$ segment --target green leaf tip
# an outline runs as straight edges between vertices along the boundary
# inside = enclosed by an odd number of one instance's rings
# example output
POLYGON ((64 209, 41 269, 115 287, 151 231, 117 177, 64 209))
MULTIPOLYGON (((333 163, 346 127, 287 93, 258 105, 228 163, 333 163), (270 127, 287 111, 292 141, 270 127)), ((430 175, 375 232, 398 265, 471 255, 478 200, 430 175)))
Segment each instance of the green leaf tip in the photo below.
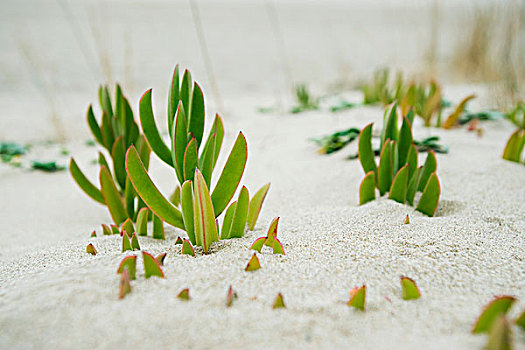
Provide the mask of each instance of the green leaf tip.
POLYGON ((180 292, 179 293, 177 296, 178 299, 186 301, 190 300, 189 290, 187 287, 180 292))
POLYGON ((147 225, 150 213, 148 209, 149 208, 141 208, 138 213, 137 215, 136 226, 136 233, 141 236, 147 236, 147 225))
POLYGON ((255 250, 256 251, 260 253, 266 241, 266 237, 259 237, 261 238, 257 238, 250 247, 249 249, 255 250))
POLYGON ((267 183, 258 190, 250 201, 249 205, 247 221, 249 231, 253 231, 257 222, 262 206, 270 187, 270 183, 267 183))
POLYGON ((404 221, 404 224, 410 224, 410 222, 409 215, 407 214, 404 221))
POLYGON ((119 234, 121 233, 119 227, 117 225, 113 224, 110 225, 110 226, 112 234, 119 234))
POLYGON ((278 240, 280 239, 274 238, 273 249, 273 254, 278 254, 285 255, 285 252, 282 243, 278 240))
POLYGON ((280 293, 278 293, 273 303, 272 307, 273 309, 286 308, 286 304, 285 306, 283 295, 280 293))
POLYGON ((194 212, 194 232, 197 245, 202 247, 205 254, 207 254, 212 243, 218 241, 219 239, 212 200, 209 194, 207 186, 201 172, 197 169, 195 172, 193 214, 194 212))
POLYGON ((153 238, 156 239, 160 239, 164 240, 165 238, 165 234, 163 222, 161 218, 156 215, 153 215, 153 238))
POLYGON ((498 296, 485 306, 482 312, 473 327, 472 332, 474 334, 485 333, 489 332, 496 319, 501 316, 505 316, 512 306, 517 299, 511 296, 498 296))
POLYGON ((103 235, 111 235, 112 233, 112 231, 108 225, 104 224, 102 224, 102 229, 103 235))
POLYGON ((148 278, 152 276, 157 276, 161 278, 165 277, 163 272, 158 261, 149 253, 143 251, 142 254, 145 274, 145 278, 148 278))
POLYGON ((362 311, 365 311, 366 303, 366 286, 364 285, 362 286, 353 288, 350 292, 350 298, 347 304, 347 305, 355 308, 362 311))
POLYGON ((81 189, 91 198, 104 206, 106 203, 101 191, 94 185, 90 182, 80 169, 77 164, 74 158, 70 158, 70 163, 69 167, 70 173, 74 180, 81 189))
POLYGON ((519 317, 515 320, 515 324, 521 328, 521 329, 525 331, 525 311, 523 311, 519 317))
POLYGON ((375 175, 374 171, 369 171, 365 176, 362 181, 359 188, 359 204, 362 205, 375 199, 375 190, 376 186, 375 179, 375 175))
POLYGON ((370 123, 364 127, 361 131, 359 136, 358 147, 358 156, 361 163, 363 169, 366 174, 372 171, 377 174, 377 166, 374 157, 374 152, 372 148, 372 143, 371 143, 373 123, 370 123))
POLYGON ((125 233, 124 232, 130 237, 135 233, 135 228, 134 228, 132 220, 128 218, 128 219, 125 220, 121 227, 121 235, 125 233))
POLYGON ((121 275, 120 279, 119 290, 119 299, 123 299, 125 296, 131 292, 130 278, 129 273, 127 268, 125 268, 121 275))
POLYGON ((440 183, 436 173, 433 173, 430 177, 424 190, 416 209, 417 210, 431 217, 434 216, 436 210, 439 203, 439 199, 441 191, 440 183))
POLYGON ((165 253, 162 253, 156 256, 155 258, 162 267, 164 265, 164 261, 166 257, 167 253, 163 252, 165 253))
POLYGON ((97 237, 96 232, 96 230, 93 230, 90 236, 92 238, 97 237))
POLYGON ((246 267, 245 266, 245 271, 255 271, 261 268, 259 260, 255 252, 253 254, 246 267))
POLYGON ((90 243, 86 247, 86 252, 91 255, 95 255, 97 254, 97 250, 95 249, 94 245, 90 243))
POLYGON ((136 268, 137 258, 135 255, 131 255, 124 258, 119 265, 118 269, 117 270, 117 274, 121 274, 126 269, 129 273, 129 277, 133 280, 137 279, 136 278, 136 268))
POLYGON ((140 247, 138 239, 136 234, 134 233, 131 238, 131 246, 132 250, 140 250, 140 247))
POLYGON ((280 217, 275 217, 272 221, 267 232, 266 240, 265 245, 269 247, 273 248, 274 237, 275 238, 277 238, 277 234, 279 221, 280 217))
POLYGON ((181 237, 179 236, 178 236, 175 242, 175 245, 183 244, 183 241, 181 237))
POLYGON ((234 291, 233 290, 232 286, 230 285, 227 293, 226 302, 226 307, 231 307, 233 304, 234 300, 238 298, 237 293, 234 291))
POLYGON ((403 276, 402 278, 401 276, 402 298, 404 300, 413 300, 418 299, 422 296, 421 295, 420 291, 415 281, 412 279, 408 277, 403 276))
POLYGON ((193 246, 192 246, 190 241, 186 239, 184 239, 182 249, 182 253, 188 255, 195 257, 196 257, 196 255, 193 246))

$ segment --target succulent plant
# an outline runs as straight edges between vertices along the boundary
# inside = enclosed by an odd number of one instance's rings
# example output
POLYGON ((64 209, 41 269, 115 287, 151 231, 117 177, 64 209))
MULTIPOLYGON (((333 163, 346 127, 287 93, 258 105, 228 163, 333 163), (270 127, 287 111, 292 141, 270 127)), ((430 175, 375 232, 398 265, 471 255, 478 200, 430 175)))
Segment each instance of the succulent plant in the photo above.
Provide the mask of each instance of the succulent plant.
POLYGON ((99 100, 102 113, 101 124, 97 122, 91 104, 87 112, 87 122, 96 142, 106 149, 111 157, 113 173, 103 153, 99 152, 98 162, 100 166, 99 177, 100 189, 91 182, 80 169, 74 158, 70 159, 69 170, 74 180, 85 193, 94 200, 107 207, 115 224, 119 225, 128 218, 135 220, 138 211, 145 206, 136 194, 127 176, 124 163, 126 150, 134 144, 144 165, 148 168, 150 151, 145 139, 140 133, 131 108, 119 85, 117 85, 115 91, 115 98, 112 103, 107 86, 99 88, 99 100))
POLYGON ((143 258, 143 262, 145 274, 145 278, 148 278, 152 276, 157 276, 161 278, 164 278, 164 274, 158 261, 149 253, 143 251, 142 254, 143 258))
MULTIPOLYGON (((221 239, 243 236, 246 222, 249 228, 253 229, 267 191, 267 185, 263 186, 263 193, 250 203, 246 187, 241 190, 238 201, 228 206, 238 187, 244 171, 247 159, 247 145, 243 133, 239 133, 220 176, 213 190, 210 188, 212 176, 223 143, 224 131, 222 120, 217 114, 207 140, 203 139, 205 116, 204 96, 200 87, 196 82, 192 82, 191 75, 187 69, 183 74, 182 82, 179 82, 179 67, 175 66, 168 101, 168 126, 171 146, 166 145, 160 135, 154 119, 151 98, 151 89, 144 93, 140 101, 140 118, 145 137, 154 153, 167 164, 174 168, 180 187, 180 208, 161 194, 147 173, 147 169, 135 147, 131 146, 127 152, 125 162, 128 175, 136 191, 152 212, 168 224, 186 231, 190 242, 194 245, 201 246, 206 254, 211 244, 221 239), (216 219, 228 208, 223 227, 224 233, 219 236, 216 219)), ((173 199, 178 204, 177 198, 173 199)))
POLYGON ((499 316, 494 322, 490 330, 487 345, 483 348, 486 350, 511 350, 514 348, 512 344, 512 335, 511 328, 507 319, 505 316, 499 316))
POLYGON ((196 255, 193 247, 190 241, 186 239, 184 239, 182 245, 182 253, 188 255, 195 257, 196 255))
POLYGON ((439 180, 436 173, 437 163, 434 151, 430 151, 423 166, 418 167, 418 153, 413 141, 411 123, 408 117, 404 116, 400 130, 397 126, 398 121, 397 104, 395 103, 386 110, 383 129, 381 135, 381 152, 378 166, 375 161, 371 140, 373 123, 369 124, 361 131, 359 139, 359 157, 365 176, 361 183, 359 192, 360 204, 364 204, 376 198, 376 187, 382 196, 388 193, 390 198, 400 203, 414 205, 414 198, 417 191, 421 191, 422 195, 415 209, 429 216, 433 216, 437 207, 441 191, 439 180))
POLYGON ((122 273, 120 278, 119 291, 119 299, 123 299, 125 296, 131 292, 130 276, 129 275, 128 269, 126 267, 122 273))
POLYGON ((366 303, 366 286, 364 285, 362 286, 353 288, 350 292, 350 298, 347 304, 347 305, 355 308, 362 311, 365 311, 366 303))
POLYGON ((190 300, 189 290, 187 287, 180 292, 179 293, 177 296, 178 299, 187 301, 190 300))
POLYGON ((272 309, 286 308, 286 304, 285 306, 283 295, 280 293, 278 293, 273 303, 272 309))
POLYGON ((298 104, 289 111, 294 114, 299 113, 306 111, 317 110, 319 109, 319 99, 312 97, 305 84, 301 84, 296 87, 295 91, 296 95, 296 99, 298 104))
POLYGON ((266 236, 257 238, 254 242, 250 247, 250 249, 255 250, 260 253, 265 245, 273 249, 273 254, 280 254, 285 255, 284 249, 282 244, 277 237, 278 225, 279 221, 279 217, 275 217, 271 222, 266 236))
POLYGON ((137 279, 136 278, 136 272, 137 256, 133 255, 131 255, 124 258, 119 265, 117 269, 117 274, 121 274, 126 269, 129 273, 129 277, 133 280, 137 279))
POLYGON ((95 255, 97 254, 97 250, 95 249, 94 245, 90 243, 86 247, 86 251, 88 254, 95 255))
POLYGON ((514 123, 518 128, 512 133, 507 142, 502 156, 503 159, 511 161, 525 164, 525 158, 522 154, 525 147, 525 104, 521 102, 511 111, 507 114, 507 118, 514 123))
POLYGON ((402 298, 404 300, 411 300, 418 299, 421 297, 421 293, 416 283, 413 279, 403 276, 402 278, 401 276, 402 298))
POLYGON ((498 317, 505 316, 512 306, 516 300, 516 298, 509 296, 498 296, 485 306, 482 312, 476 321, 472 329, 472 333, 476 334, 481 333, 485 333, 489 332, 492 326, 498 317))
POLYGON ((253 254, 246 267, 245 266, 245 271, 255 271, 261 268, 261 266, 258 258, 255 252, 253 254))

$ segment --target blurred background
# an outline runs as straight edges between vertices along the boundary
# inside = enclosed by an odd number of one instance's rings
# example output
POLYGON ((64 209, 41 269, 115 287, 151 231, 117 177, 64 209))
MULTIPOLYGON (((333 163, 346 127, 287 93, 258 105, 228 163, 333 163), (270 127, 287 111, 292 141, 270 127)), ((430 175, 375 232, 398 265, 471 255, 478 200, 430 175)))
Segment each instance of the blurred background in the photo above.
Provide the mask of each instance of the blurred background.
POLYGON ((493 106, 504 106, 524 98, 520 83, 525 78, 525 1, 516 0, 500 1, 429 0, 424 1, 370 0, 347 1, 237 0, 178 0, 174 1, 82 0, 1 0, 0 8, 0 139, 27 142, 50 140, 65 142, 89 138, 84 115, 88 104, 96 102, 98 85, 121 83, 135 110, 141 93, 152 87, 158 118, 164 121, 167 91, 174 65, 178 63, 191 70, 195 79, 203 85, 208 103, 208 112, 220 111, 226 119, 237 106, 247 106, 241 110, 254 112, 257 106, 271 105, 284 106, 292 99, 294 86, 305 82, 314 92, 325 93, 358 88, 361 81, 370 80, 375 69, 385 66, 419 79, 437 78, 444 85, 476 85, 485 88, 493 106))

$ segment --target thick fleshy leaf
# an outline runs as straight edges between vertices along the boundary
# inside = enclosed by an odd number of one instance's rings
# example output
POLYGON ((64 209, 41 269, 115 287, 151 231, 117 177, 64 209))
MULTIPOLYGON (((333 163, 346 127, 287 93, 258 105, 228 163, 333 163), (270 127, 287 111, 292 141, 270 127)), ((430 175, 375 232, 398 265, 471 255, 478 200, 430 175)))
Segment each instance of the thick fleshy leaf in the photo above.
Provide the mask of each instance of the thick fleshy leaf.
POLYGON ((187 301, 190 300, 189 291, 189 290, 187 287, 180 292, 179 293, 177 296, 178 299, 187 301))
POLYGON ((273 309, 286 308, 283 297, 284 296, 280 293, 279 292, 275 299, 272 307, 273 309))
POLYGON ((347 304, 347 305, 355 308, 362 311, 365 311, 366 303, 366 286, 364 285, 362 286, 353 288, 350 293, 350 298, 347 304))
POLYGON ((389 198, 402 204, 404 204, 406 199, 407 190, 408 184, 408 165, 406 165, 401 168, 393 179, 389 194, 389 198))
POLYGON ((402 297, 403 300, 408 300, 419 299, 421 296, 421 294, 418 287, 415 282, 415 281, 407 277, 401 277, 402 297))
MULTIPOLYGON (((211 184, 211 178, 213 170, 214 156, 215 152, 214 151, 214 146, 206 147, 205 147, 199 160, 198 161, 198 166, 202 173, 207 185, 210 186, 211 184)), ((213 133, 208 140, 212 145, 214 145, 217 135, 213 133)))
POLYGON ((137 216, 136 225, 136 233, 141 236, 147 236, 147 225, 149 217, 150 211, 146 208, 142 208, 139 212, 137 216))
POLYGON ((103 145, 102 135, 101 132, 100 127, 94 115, 93 110, 91 104, 88 109, 86 118, 87 118, 88 125, 95 139, 99 144, 103 145))
POLYGON ((285 255, 285 252, 282 244, 278 238, 274 238, 273 241, 273 254, 278 254, 285 255))
POLYGON ((131 246, 131 243, 127 234, 123 234, 122 237, 122 252, 129 251, 127 250, 131 251, 133 250, 131 246))
POLYGON ((418 166, 418 152, 416 147, 413 143, 409 148, 409 149, 406 162, 408 166, 408 174, 409 182, 412 178, 412 177, 415 173, 418 166))
POLYGON ((189 143, 188 143, 184 154, 183 169, 184 181, 189 180, 193 182, 194 179, 195 169, 197 169, 198 161, 198 157, 197 142, 195 138, 192 138, 189 143))
POLYGON ((102 228, 103 235, 111 235, 112 233, 111 229, 106 225, 105 224, 101 224, 102 228))
POLYGON ((90 237, 94 238, 92 237, 97 237, 96 232, 97 231, 93 230, 90 236, 90 237))
POLYGON ((253 197, 250 202, 249 205, 247 220, 248 228, 250 231, 254 230, 256 224, 264 201, 268 192, 270 187, 270 183, 267 183, 260 188, 253 197))
POLYGON ((180 89, 180 98, 183 104, 185 115, 187 119, 185 124, 189 124, 190 111, 192 92, 193 83, 192 81, 191 74, 187 68, 184 72, 180 89))
MULTIPOLYGON (((126 173, 126 184, 124 190, 124 205, 127 212, 129 218, 134 218, 135 220, 135 200, 137 197, 137 195, 134 189, 130 179, 128 178, 126 173)), ((125 167, 124 170, 125 172, 125 167)))
POLYGON ((412 128, 411 124, 405 116, 400 130, 398 143, 399 165, 400 167, 404 166, 407 162, 408 155, 411 147, 413 143, 412 128))
POLYGON ((157 215, 169 224, 179 228, 184 229, 184 225, 181 212, 162 195, 152 181, 142 163, 135 148, 132 146, 127 150, 126 161, 126 167, 128 175, 136 191, 149 208, 151 210, 157 215))
POLYGON ((102 110, 108 114, 109 116, 113 116, 113 110, 110 97, 109 91, 107 87, 108 86, 100 86, 99 89, 99 102, 102 110))
MULTIPOLYGON (((201 155, 205 155, 208 151, 208 149, 213 149, 213 153, 212 172, 215 167, 217 159, 220 153, 224 136, 224 128, 223 124, 222 119, 218 114, 216 114, 214 122, 203 150, 201 155), (216 135, 215 139, 213 140, 210 138, 214 135, 216 135)), ((202 170, 204 161, 204 157, 199 158, 199 166, 202 170)))
POLYGON ((242 177, 245 167, 247 159, 247 145, 246 140, 243 134, 239 133, 225 165, 211 196, 216 217, 218 217, 227 206, 234 194, 242 177))
POLYGON ((520 158, 525 144, 525 130, 517 129, 510 137, 507 142, 502 156, 503 159, 516 162, 520 162, 520 158))
POLYGON ((82 172, 78 166, 74 158, 70 158, 70 164, 69 169, 72 176, 75 181, 82 190, 90 197, 101 204, 106 205, 105 201, 101 191, 97 187, 92 184, 82 172))
POLYGON ((447 119, 443 122, 442 127, 445 129, 449 129, 457 125, 459 121, 460 116, 462 115, 468 102, 476 97, 477 96, 473 94, 464 98, 458 105, 454 111, 454 112, 449 115, 447 119))
POLYGON ((164 261, 167 254, 167 253, 163 252, 165 253, 162 253, 156 256, 155 258, 159 263, 162 267, 164 265, 164 261))
POLYGON ((381 140, 380 147, 381 149, 388 140, 398 141, 398 135, 397 118, 398 120, 397 111, 397 102, 394 102, 390 107, 385 110, 384 120, 383 127, 381 134, 381 140))
POLYGON ((260 253, 266 241, 266 237, 261 237, 257 239, 256 239, 252 245, 251 245, 249 249, 255 250, 260 253))
POLYGON ((108 163, 105 157, 102 153, 103 152, 99 152, 98 155, 98 165, 106 167, 110 172, 110 168, 108 163))
POLYGON ((487 305, 484 308, 473 327, 472 333, 476 334, 481 333, 485 333, 489 332, 496 319, 501 316, 505 316, 516 300, 516 298, 509 296, 498 296, 487 305))
POLYGON ((237 204, 236 200, 235 202, 231 203, 227 210, 226 211, 223 222, 220 235, 220 239, 226 239, 230 238, 230 233, 234 216, 236 210, 237 204))
POLYGON ((136 234, 133 234, 131 238, 131 244, 132 250, 139 250, 141 249, 139 243, 138 239, 136 234))
POLYGON ((181 191, 181 206, 184 224, 188 236, 192 244, 196 244, 194 229, 194 214, 193 191, 192 182, 188 180, 183 183, 181 191))
POLYGON ((254 253, 248 263, 246 267, 245 266, 245 271, 255 271, 261 268, 259 260, 256 254, 257 253, 254 253))
POLYGON ((110 226, 112 234, 120 234, 120 230, 118 226, 113 224, 110 225, 110 226))
POLYGON ((113 162, 113 168, 116 179, 121 189, 124 189, 126 184, 125 158, 125 150, 123 138, 121 135, 115 141, 112 148, 111 155, 113 162))
POLYGON ((365 176, 362 181, 360 185, 359 192, 359 201, 360 205, 364 204, 375 199, 375 190, 376 186, 375 181, 375 175, 374 171, 369 171, 365 176))
POLYGON ((381 196, 388 192, 391 186, 393 175, 394 162, 392 153, 394 142, 392 141, 387 141, 384 145, 380 155, 380 160, 378 170, 378 176, 377 185, 381 196))
POLYGON ((115 137, 114 134, 111 118, 105 111, 102 115, 101 132, 104 147, 110 152, 111 152, 115 137))
POLYGON ((195 252, 192 245, 189 240, 185 239, 183 240, 182 253, 188 255, 195 257, 195 252))
POLYGON ((161 218, 156 215, 153 215, 153 222, 152 235, 154 239, 160 239, 164 240, 165 239, 165 235, 163 222, 161 218))
POLYGON ((226 307, 231 307, 233 304, 233 302, 236 298, 237 300, 237 293, 233 291, 232 286, 230 285, 227 293, 226 302, 226 307))
POLYGON ((175 242, 175 245, 183 244, 183 241, 181 237, 179 236, 178 236, 175 242))
POLYGON ((172 133, 174 135, 172 141, 172 157, 174 166, 179 182, 180 183, 184 182, 184 156, 188 143, 188 137, 186 119, 184 108, 181 100, 178 105, 175 117, 175 124, 172 133))
POLYGON ((117 270, 117 274, 123 273, 124 269, 127 269, 129 273, 131 279, 134 280, 136 279, 136 270, 137 256, 133 255, 124 258, 119 265, 118 269, 117 270))
POLYGON ((410 222, 409 215, 407 214, 404 221, 404 224, 410 224, 410 222))
POLYGON ((441 189, 438 177, 434 172, 430 178, 424 190, 416 209, 417 210, 429 216, 433 216, 434 215, 438 205, 441 189))
POLYGON ((406 200, 412 207, 414 203, 414 198, 417 191, 418 184, 421 177, 423 167, 422 166, 418 168, 417 168, 415 172, 412 176, 409 182, 407 190, 406 200))
POLYGON ((142 254, 145 274, 145 278, 148 278, 152 276, 157 276, 163 278, 164 278, 164 274, 158 262, 152 255, 148 253, 143 251, 142 254))
POLYGON ((88 254, 95 255, 97 254, 97 250, 95 249, 94 245, 90 243, 86 247, 86 251, 88 254))
POLYGON ((180 205, 181 195, 181 187, 179 186, 177 186, 174 191, 170 196, 169 200, 173 205, 177 207, 180 205))
MULTIPOLYGON (((175 67, 172 77, 172 79, 168 96, 168 129, 171 133, 172 129, 173 121, 175 116, 176 110, 180 100, 179 81, 179 68, 178 63, 175 67)), ((173 134, 170 134, 171 137, 173 137, 173 134)))
POLYGON ((131 292, 131 288, 130 281, 129 273, 127 269, 125 269, 125 271, 121 274, 119 288, 119 299, 123 299, 125 296, 131 292))
POLYGON ((514 349, 512 342, 512 338, 511 329, 508 322, 507 318, 503 316, 499 316, 494 322, 490 329, 489 336, 487 344, 484 348, 484 350, 510 350, 514 349))
POLYGON ((170 166, 174 166, 173 164, 171 152, 162 139, 156 125, 153 113, 151 97, 152 90, 150 89, 144 93, 139 102, 139 114, 142 128, 149 145, 155 154, 163 161, 170 166))
POLYGON ((132 234, 135 233, 135 228, 134 228, 132 220, 128 218, 128 219, 125 220, 121 227, 121 234, 124 232, 126 232, 129 238, 132 234))
POLYGON ((374 152, 371 141, 372 134, 373 122, 364 127, 360 132, 359 139, 358 154, 360 162, 365 173, 372 171, 377 174, 377 167, 374 156, 374 152))
POLYGON ((521 329, 525 331, 525 311, 523 311, 519 317, 515 320, 516 325, 520 327, 521 329))
POLYGON ((234 238, 243 237, 246 226, 246 222, 247 218, 249 202, 249 194, 247 189, 244 185, 240 192, 234 214, 229 235, 230 238, 234 238))
POLYGON ((272 221, 267 232, 267 236, 266 237, 267 239, 265 243, 266 246, 273 248, 274 237, 275 238, 277 238, 277 234, 279 221, 280 217, 275 217, 272 221))
POLYGON ((115 224, 119 225, 128 218, 127 212, 123 204, 122 200, 113 180, 107 168, 103 166, 100 168, 99 179, 101 186, 101 191, 105 202, 109 210, 115 224))
POLYGON ((426 186, 428 181, 430 177, 437 169, 437 160, 434 151, 430 150, 427 155, 427 157, 423 166, 421 177, 419 181, 418 187, 417 191, 423 191, 426 186))
POLYGON ((204 179, 198 168, 195 172, 194 195, 194 229, 197 245, 202 246, 205 254, 207 254, 212 243, 219 240, 212 201, 204 179))
POLYGON ((202 91, 198 83, 194 83, 193 88, 193 94, 192 98, 190 114, 189 118, 188 129, 189 133, 195 137, 197 141, 197 148, 200 148, 202 140, 204 128, 205 116, 205 112, 204 99, 202 91))

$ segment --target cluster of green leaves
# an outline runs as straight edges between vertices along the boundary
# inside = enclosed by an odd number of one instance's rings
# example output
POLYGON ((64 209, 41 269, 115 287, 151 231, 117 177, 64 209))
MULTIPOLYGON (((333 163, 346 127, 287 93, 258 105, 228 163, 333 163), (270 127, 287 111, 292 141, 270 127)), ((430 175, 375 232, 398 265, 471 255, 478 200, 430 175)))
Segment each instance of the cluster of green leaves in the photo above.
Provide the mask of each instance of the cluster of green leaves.
POLYGON ((279 217, 273 219, 265 236, 257 238, 254 242, 250 247, 250 249, 255 250, 260 253, 263 247, 267 246, 273 249, 273 254, 277 254, 286 255, 282 244, 277 237, 279 217))
POLYGON ((204 253, 208 253, 211 243, 223 239, 243 236, 246 224, 251 231, 254 227, 270 184, 262 187, 250 201, 247 188, 242 187, 237 201, 229 205, 240 183, 247 160, 247 144, 242 131, 238 134, 225 165, 213 189, 211 189, 212 177, 223 141, 224 131, 222 119, 216 114, 210 133, 205 141, 203 137, 205 122, 205 110, 204 97, 199 84, 193 81, 189 71, 185 70, 181 81, 179 75, 179 67, 175 66, 168 98, 168 125, 170 140, 169 147, 161 138, 154 118, 151 98, 152 90, 146 91, 140 100, 139 109, 141 124, 146 138, 154 153, 167 164, 174 168, 180 189, 171 201, 161 194, 147 172, 147 167, 136 148, 132 146, 127 152, 125 161, 127 173, 136 191, 149 208, 158 216, 171 225, 186 231, 190 242, 203 248, 204 253), (222 231, 219 235, 217 218, 226 210, 222 231))
POLYGON ((525 147, 525 103, 519 102, 516 107, 511 110, 507 115, 508 119, 517 126, 517 129, 512 133, 507 142, 503 153, 502 158, 511 161, 525 164, 525 157, 521 156, 525 147))
POLYGON ((150 150, 145 138, 141 135, 128 100, 123 94, 119 84, 115 90, 115 97, 112 103, 108 87, 99 87, 99 101, 102 112, 101 123, 97 122, 91 104, 87 112, 87 121, 90 129, 97 143, 107 150, 112 160, 112 171, 103 153, 99 152, 98 162, 100 166, 99 177, 100 189, 91 182, 80 169, 74 158, 71 158, 69 169, 74 180, 85 193, 94 200, 107 207, 115 224, 119 225, 129 218, 135 221, 138 211, 146 205, 138 197, 126 173, 125 164, 125 158, 126 150, 131 146, 135 146, 143 163, 148 168, 150 150))
MULTIPOLYGON (((119 299, 122 299, 127 294, 131 292, 131 287, 130 280, 136 280, 137 262, 137 255, 128 255, 120 263, 117 269, 117 274, 121 275, 119 290, 119 299)), ((147 279, 154 276, 161 278, 166 278, 161 267, 166 254, 164 252, 156 257, 147 252, 142 251, 142 258, 144 269, 144 277, 147 279)), ((128 235, 125 234, 122 236, 126 237, 128 235)))
POLYGON ((306 84, 300 84, 295 89, 297 105, 291 108, 290 113, 294 114, 314 110, 318 110, 320 106, 319 105, 319 99, 312 96, 308 90, 306 84))
POLYGON ((438 204, 441 190, 439 180, 436 173, 437 163, 434 151, 430 151, 423 166, 418 167, 418 152, 414 144, 411 125, 413 113, 403 116, 401 126, 398 130, 398 111, 397 102, 385 110, 383 129, 381 135, 381 152, 378 166, 375 160, 371 140, 373 123, 369 124, 361 131, 359 139, 359 159, 366 174, 360 186, 360 205, 375 199, 377 187, 381 196, 389 192, 389 198, 401 203, 413 205, 416 192, 421 191, 422 195, 416 209, 429 216, 433 216, 438 204))

